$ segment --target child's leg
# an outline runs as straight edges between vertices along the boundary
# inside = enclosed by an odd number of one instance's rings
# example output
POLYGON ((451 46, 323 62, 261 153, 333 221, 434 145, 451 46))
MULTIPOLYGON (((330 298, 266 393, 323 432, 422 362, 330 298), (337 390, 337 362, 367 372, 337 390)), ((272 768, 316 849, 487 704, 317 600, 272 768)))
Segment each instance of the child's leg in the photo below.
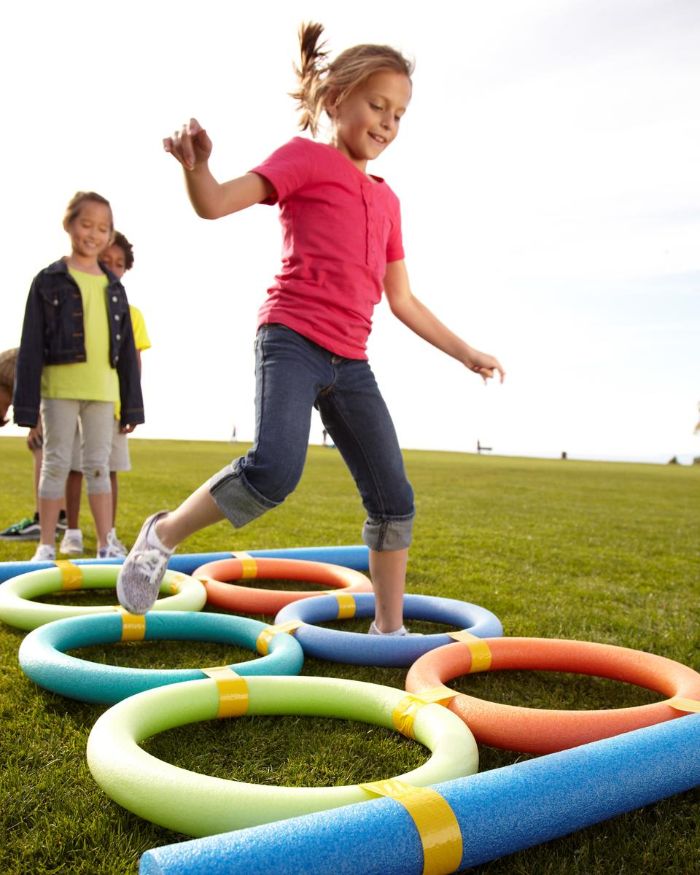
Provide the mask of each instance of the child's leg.
POLYGON ((155 531, 164 546, 172 551, 185 539, 196 532, 225 518, 223 513, 214 501, 210 492, 209 483, 205 483, 193 493, 174 511, 160 518, 155 525, 155 531))
POLYGON ((83 477, 82 472, 81 441, 80 428, 76 427, 72 451, 71 464, 66 487, 65 504, 68 529, 75 530, 79 529, 79 518, 83 477))
POLYGON ((145 613, 154 603, 170 555, 177 544, 200 529, 226 518, 238 529, 280 503, 295 487, 302 473, 307 450, 313 404, 318 392, 333 378, 329 366, 330 354, 288 329, 271 325, 261 327, 256 340, 256 432, 254 445, 244 458, 239 458, 213 476, 208 483, 202 485, 173 512, 156 514, 146 521, 120 572, 117 593, 120 603, 132 613, 145 613))
POLYGON ((336 365, 337 377, 331 390, 319 396, 318 405, 324 424, 354 477, 368 515, 363 531, 363 539, 370 549, 370 573, 376 599, 375 624, 382 633, 401 629, 406 569, 414 516, 413 491, 406 477, 401 451, 392 421, 368 363, 362 361, 342 360, 336 365))
POLYGON ((38 494, 38 500, 41 530, 41 545, 54 545, 56 536, 56 526, 60 510, 64 503, 66 482, 69 470, 74 436, 79 410, 79 402, 68 399, 58 399, 46 398, 41 401, 41 410, 44 444, 38 494))
POLYGON ((82 465, 87 483, 88 498, 95 525, 98 544, 98 549, 107 547, 107 536, 112 526, 112 502, 109 472, 109 457, 112 439, 114 406, 111 402, 91 401, 81 401, 80 406, 81 447, 82 465))
POLYGON ((403 602, 408 554, 408 549, 380 552, 369 549, 369 570, 375 594, 375 623, 380 632, 389 632, 399 629, 403 624, 403 602))

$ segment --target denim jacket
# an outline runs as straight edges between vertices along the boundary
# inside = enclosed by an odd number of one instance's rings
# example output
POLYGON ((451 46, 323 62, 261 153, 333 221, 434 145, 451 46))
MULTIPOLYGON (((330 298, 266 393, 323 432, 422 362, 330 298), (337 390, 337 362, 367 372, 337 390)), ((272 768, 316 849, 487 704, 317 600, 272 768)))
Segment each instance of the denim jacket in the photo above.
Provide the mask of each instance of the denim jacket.
MULTIPOLYGON (((60 259, 38 273, 32 282, 26 305, 20 348, 17 363, 13 401, 15 423, 21 426, 34 427, 37 423, 39 413, 41 376, 44 365, 68 364, 86 361, 82 298, 78 285, 70 274, 66 262, 60 259)), ((144 414, 139 371, 127 296, 121 282, 103 267, 109 281, 106 293, 107 314, 109 325, 109 363, 118 372, 121 403, 121 425, 144 423, 144 414)))

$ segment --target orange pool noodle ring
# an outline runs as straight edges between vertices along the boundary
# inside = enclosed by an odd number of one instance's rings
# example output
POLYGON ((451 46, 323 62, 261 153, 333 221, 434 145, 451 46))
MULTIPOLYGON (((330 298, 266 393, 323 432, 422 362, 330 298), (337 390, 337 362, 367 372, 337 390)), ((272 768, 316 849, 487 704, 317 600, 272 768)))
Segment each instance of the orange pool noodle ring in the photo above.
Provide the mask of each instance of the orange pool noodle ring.
POLYGON ((433 650, 420 657, 409 670, 406 681, 406 690, 416 694, 439 687, 449 680, 477 671, 526 670, 568 672, 602 677, 637 685, 667 696, 667 700, 639 706, 598 710, 551 710, 507 705, 481 699, 445 688, 446 696, 443 703, 463 719, 479 742, 495 747, 543 755, 680 717, 700 701, 700 674, 688 666, 658 655, 608 644, 558 639, 503 637, 453 643, 433 650))
POLYGON ((242 556, 237 558, 214 561, 201 566, 192 575, 203 583, 206 589, 208 603, 235 612, 274 615, 289 603, 339 589, 352 593, 372 591, 371 582, 365 575, 354 569, 326 563, 292 559, 242 556), (258 588, 231 583, 238 580, 257 579, 297 580, 321 585, 332 589, 295 591, 258 588))

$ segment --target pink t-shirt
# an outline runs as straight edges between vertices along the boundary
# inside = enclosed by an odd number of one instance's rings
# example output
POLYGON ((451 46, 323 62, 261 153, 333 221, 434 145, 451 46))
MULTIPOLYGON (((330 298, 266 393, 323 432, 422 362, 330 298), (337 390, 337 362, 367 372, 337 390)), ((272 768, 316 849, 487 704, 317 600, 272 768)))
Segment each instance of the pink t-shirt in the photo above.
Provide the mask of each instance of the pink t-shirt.
POLYGON ((251 171, 267 178, 276 192, 266 203, 279 203, 283 238, 282 265, 259 312, 258 325, 274 322, 284 324, 333 353, 347 358, 367 359, 366 344, 371 329, 373 309, 381 297, 387 262, 403 259, 399 200, 382 178, 366 176, 343 154, 334 147, 301 137, 295 137, 251 171))

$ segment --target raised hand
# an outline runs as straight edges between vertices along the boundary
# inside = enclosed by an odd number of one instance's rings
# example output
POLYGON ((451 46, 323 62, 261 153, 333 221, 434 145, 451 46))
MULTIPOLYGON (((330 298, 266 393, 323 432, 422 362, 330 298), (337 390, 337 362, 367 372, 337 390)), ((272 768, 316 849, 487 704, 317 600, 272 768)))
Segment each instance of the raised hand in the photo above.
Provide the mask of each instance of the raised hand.
POLYGON ((163 146, 165 151, 173 155, 185 169, 190 171, 207 162, 212 152, 212 143, 206 131, 195 118, 191 118, 189 122, 171 136, 163 139, 163 146))

